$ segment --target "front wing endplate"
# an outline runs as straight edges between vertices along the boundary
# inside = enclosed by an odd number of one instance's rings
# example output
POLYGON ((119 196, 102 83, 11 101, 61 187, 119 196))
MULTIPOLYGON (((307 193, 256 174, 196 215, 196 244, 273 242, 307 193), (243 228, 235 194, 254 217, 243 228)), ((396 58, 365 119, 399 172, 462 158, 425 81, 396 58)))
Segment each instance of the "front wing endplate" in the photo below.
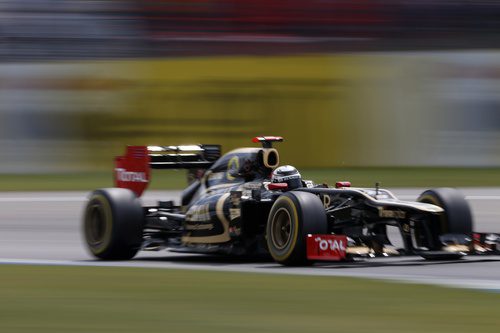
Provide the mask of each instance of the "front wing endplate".
POLYGON ((340 261, 346 259, 347 240, 347 236, 343 235, 314 234, 313 234, 309 234, 307 237, 307 259, 310 260, 335 261, 340 261))

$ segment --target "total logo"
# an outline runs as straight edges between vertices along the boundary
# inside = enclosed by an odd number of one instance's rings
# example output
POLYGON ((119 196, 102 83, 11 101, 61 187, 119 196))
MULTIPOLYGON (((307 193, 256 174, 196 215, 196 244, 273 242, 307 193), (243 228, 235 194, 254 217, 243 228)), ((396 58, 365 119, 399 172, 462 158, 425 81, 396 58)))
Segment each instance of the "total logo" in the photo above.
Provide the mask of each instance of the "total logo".
POLYGON ((316 237, 314 241, 318 243, 320 250, 324 251, 328 250, 335 251, 340 251, 345 252, 346 248, 344 242, 341 240, 333 240, 329 239, 325 240, 320 237, 316 237))
POLYGON ((117 179, 120 181, 127 182, 143 182, 147 183, 149 181, 146 179, 146 175, 145 172, 140 172, 126 171, 126 169, 120 168, 115 168, 115 171, 117 175, 117 179))

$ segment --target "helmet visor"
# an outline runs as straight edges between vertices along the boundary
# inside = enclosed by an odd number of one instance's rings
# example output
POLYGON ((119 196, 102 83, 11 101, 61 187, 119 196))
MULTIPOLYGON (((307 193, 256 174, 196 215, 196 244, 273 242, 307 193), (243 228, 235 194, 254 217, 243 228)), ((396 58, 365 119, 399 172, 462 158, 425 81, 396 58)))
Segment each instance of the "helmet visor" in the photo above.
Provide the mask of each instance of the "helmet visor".
POLYGON ((288 188, 290 189, 294 189, 302 187, 302 182, 300 177, 298 177, 296 178, 287 180, 286 183, 288 184, 288 188))

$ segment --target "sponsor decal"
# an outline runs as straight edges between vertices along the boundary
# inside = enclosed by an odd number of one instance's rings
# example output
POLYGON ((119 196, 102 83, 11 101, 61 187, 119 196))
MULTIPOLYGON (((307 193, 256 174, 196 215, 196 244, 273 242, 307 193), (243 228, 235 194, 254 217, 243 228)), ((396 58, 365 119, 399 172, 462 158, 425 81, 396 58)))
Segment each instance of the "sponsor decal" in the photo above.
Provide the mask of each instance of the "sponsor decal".
POLYGON ((123 168, 115 168, 116 176, 118 181, 127 182, 136 182, 147 183, 148 181, 145 172, 141 172, 129 171, 123 168))
POLYGON ((307 258, 310 260, 314 260, 337 261, 344 259, 346 257, 347 243, 347 236, 343 235, 307 235, 307 258))
POLYGON ((314 240, 318 245, 320 250, 324 251, 328 250, 335 251, 344 251, 346 250, 344 242, 341 240, 323 239, 320 237, 315 237, 314 240))
POLYGON ((300 174, 295 174, 297 175, 285 176, 278 176, 273 178, 275 178, 275 182, 286 182, 286 181, 295 179, 299 179, 301 178, 300 174))
POLYGON ((406 213, 403 211, 397 211, 389 210, 379 209, 379 216, 383 218, 388 218, 403 219, 406 217, 406 213))
POLYGON ((134 192, 137 196, 141 196, 145 189, 146 189, 150 179, 150 172, 149 165, 150 159, 146 146, 128 146, 125 155, 115 157, 114 181, 116 187, 129 189, 134 192))
POLYGON ((202 205, 193 205, 189 210, 186 216, 186 221, 209 221, 211 220, 209 208, 209 204, 204 204, 202 205))
POLYGON ((331 203, 331 199, 329 195, 323 195, 323 204, 325 209, 328 209, 329 208, 331 203))
POLYGON ((240 164, 238 156, 233 156, 228 162, 226 176, 227 180, 231 181, 235 180, 236 177, 233 175, 236 175, 239 169, 239 164, 240 164))

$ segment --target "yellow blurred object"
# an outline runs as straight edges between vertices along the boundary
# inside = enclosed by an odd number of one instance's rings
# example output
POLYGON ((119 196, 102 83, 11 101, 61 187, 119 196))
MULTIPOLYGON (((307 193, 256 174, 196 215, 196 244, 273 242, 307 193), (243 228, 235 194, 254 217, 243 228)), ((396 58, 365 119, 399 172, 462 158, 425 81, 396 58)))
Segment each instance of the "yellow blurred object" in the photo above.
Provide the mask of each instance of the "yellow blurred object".
POLYGON ((0 116, 4 118, 0 126, 5 142, 0 147, 0 154, 7 157, 0 171, 26 169, 30 172, 51 171, 75 168, 94 170, 109 168, 112 156, 120 154, 126 144, 140 145, 205 143, 222 145, 224 151, 244 146, 253 146, 250 138, 260 135, 282 135, 286 142, 278 145, 282 163, 315 168, 363 166, 500 166, 500 150, 494 105, 500 101, 499 78, 493 74, 500 63, 497 51, 440 53, 436 52, 365 53, 289 56, 246 56, 125 60, 0 65, 3 95, 0 116), (13 141, 16 145, 16 151, 9 148, 13 141))
POLYGON ((117 91, 127 102, 121 101, 116 112, 98 115, 105 119, 90 127, 106 140, 150 144, 220 143, 226 151, 237 147, 251 145, 250 138, 257 135, 280 135, 285 137, 286 143, 278 146, 284 161, 304 167, 322 167, 356 163, 356 153, 349 148, 353 131, 358 129, 355 109, 359 90, 367 77, 380 78, 388 75, 387 68, 369 65, 370 59, 362 56, 316 56, 279 57, 246 57, 128 61, 107 63, 103 71, 112 72, 113 80, 120 79, 130 84, 122 83, 117 91))

